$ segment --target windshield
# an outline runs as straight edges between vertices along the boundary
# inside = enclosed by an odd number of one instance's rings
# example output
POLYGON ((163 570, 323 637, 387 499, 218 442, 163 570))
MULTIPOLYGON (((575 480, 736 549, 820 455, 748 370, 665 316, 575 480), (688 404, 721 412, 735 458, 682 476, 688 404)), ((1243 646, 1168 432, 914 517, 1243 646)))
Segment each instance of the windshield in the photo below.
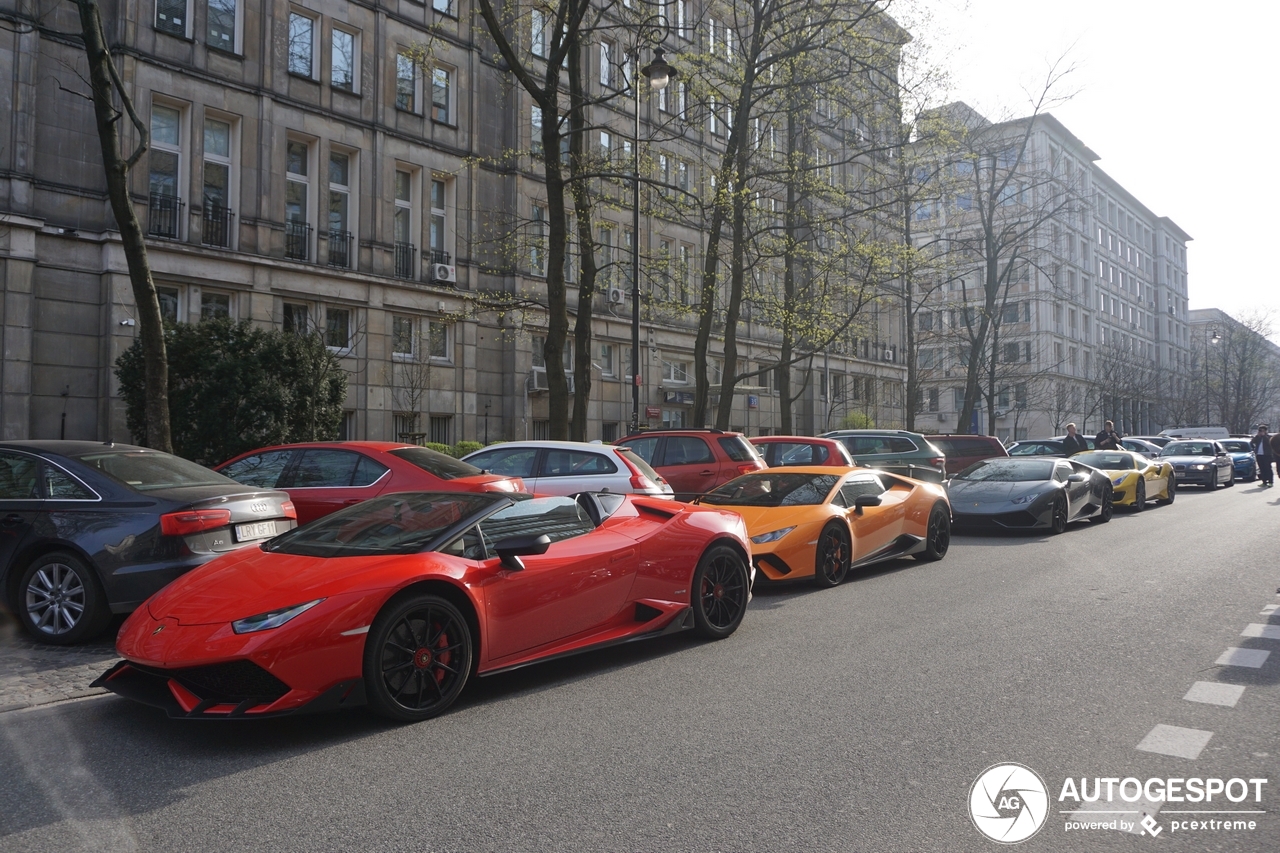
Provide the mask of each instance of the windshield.
POLYGON ((1181 441, 1171 443, 1165 446, 1160 453, 1161 457, 1174 456, 1216 456, 1212 443, 1201 441, 1181 441))
POLYGON ((1020 482, 1045 481, 1051 478, 1055 464, 1052 460, 1022 460, 998 459, 979 462, 957 475, 954 480, 997 482, 1020 482))
POLYGON ((822 504, 840 478, 836 475, 762 473, 742 476, 724 484, 701 498, 702 503, 717 505, 771 507, 822 504))
POLYGON ((483 474, 482 470, 471 464, 423 447, 406 447, 389 451, 391 455, 401 458, 443 480, 449 480, 483 474))
POLYGON ((113 479, 139 492, 178 487, 239 485, 233 480, 187 460, 158 451, 111 451, 93 453, 77 457, 83 463, 94 468, 113 479))
POLYGON ((1222 444, 1227 451, 1233 453, 1243 453, 1252 451, 1252 445, 1247 441, 1238 440, 1222 442, 1222 444))
POLYGON ((1135 466, 1133 457, 1127 454, 1111 452, 1086 452, 1074 456, 1072 460, 1103 470, 1133 470, 1135 466))
POLYGON ((453 493, 409 492, 374 498, 327 516, 283 534, 270 542, 264 549, 283 553, 321 557, 337 557, 385 554, 407 554, 422 552, 443 533, 461 521, 487 509, 522 497, 485 493, 453 493))

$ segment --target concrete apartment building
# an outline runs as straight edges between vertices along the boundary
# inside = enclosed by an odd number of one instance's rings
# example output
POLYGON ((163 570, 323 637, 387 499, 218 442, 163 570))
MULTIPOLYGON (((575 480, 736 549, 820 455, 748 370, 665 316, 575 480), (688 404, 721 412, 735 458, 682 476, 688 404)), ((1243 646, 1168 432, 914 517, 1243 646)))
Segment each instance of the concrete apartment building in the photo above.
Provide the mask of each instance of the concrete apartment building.
MULTIPOLYGON (((1172 417, 1163 402, 1185 385, 1189 361, 1186 244, 1191 238, 1168 218, 1156 215, 1097 165, 1098 156, 1049 113, 997 125, 977 124, 977 134, 1019 143, 1031 122, 1026 151, 1020 161, 1010 154, 1007 206, 994 207, 996 224, 1022 216, 1030 230, 1011 267, 997 312, 995 434, 1004 441, 1060 434, 1072 420, 1084 431, 1095 431, 1109 418, 1126 434, 1156 431, 1172 417)), ((962 259, 948 262, 926 307, 917 317, 921 376, 915 423, 925 430, 953 431, 962 405, 968 352, 962 341, 963 313, 980 305, 980 265, 962 259)), ((914 215, 924 243, 941 246, 976 233, 978 204, 963 183, 914 215)), ((975 158, 979 168, 1002 169, 1003 152, 975 158)), ((988 427, 985 400, 977 420, 980 432, 988 427)), ((955 114, 977 116, 961 104, 955 114)))
MULTIPOLYGON (((519 319, 476 310, 470 297, 481 291, 537 294, 542 285, 538 239, 542 187, 533 155, 533 112, 527 95, 488 56, 467 0, 248 2, 241 0, 117 0, 102 7, 121 76, 151 133, 152 149, 130 175, 164 312, 175 323, 225 316, 286 329, 319 329, 349 374, 343 437, 386 440, 411 431, 440 442, 545 436, 547 405, 536 310, 519 319), (505 254, 495 233, 514 224, 527 239, 505 254)), ((138 332, 126 265, 106 195, 91 103, 81 95, 84 64, 74 6, 0 0, 7 26, 0 42, 0 112, 7 117, 0 140, 0 438, 129 439, 112 365, 138 332)), ((856 410, 885 426, 902 423, 900 323, 891 311, 876 309, 842 347, 803 367, 812 374, 797 408, 799 431, 821 431, 856 410)), ((687 424, 692 395, 693 320, 664 314, 646 299, 642 332, 642 420, 651 426, 687 424)), ((630 414, 630 284, 619 273, 597 301, 589 437, 610 440, 625 431, 630 414)), ((703 234, 647 214, 641 225, 642 291, 649 293, 658 259, 679 258, 682 275, 699 269, 703 234)), ((730 401, 732 426, 760 434, 778 429, 780 404, 768 377, 730 401)), ((776 332, 745 321, 739 351, 752 368, 778 359, 776 332)), ((630 150, 630 98, 598 116, 601 146, 630 150)), ((719 143, 714 127, 689 119, 674 157, 695 164, 719 143)), ((683 94, 641 100, 641 146, 683 94)), ((620 257, 632 244, 628 214, 601 223, 620 257)), ((668 58, 678 66, 682 45, 698 46, 707 34, 692 26, 667 39, 668 58)), ((592 48, 592 85, 608 85, 598 45, 592 48)), ((539 42, 527 31, 520 42, 535 57, 539 42)), ((705 180, 676 170, 672 182, 705 180)))

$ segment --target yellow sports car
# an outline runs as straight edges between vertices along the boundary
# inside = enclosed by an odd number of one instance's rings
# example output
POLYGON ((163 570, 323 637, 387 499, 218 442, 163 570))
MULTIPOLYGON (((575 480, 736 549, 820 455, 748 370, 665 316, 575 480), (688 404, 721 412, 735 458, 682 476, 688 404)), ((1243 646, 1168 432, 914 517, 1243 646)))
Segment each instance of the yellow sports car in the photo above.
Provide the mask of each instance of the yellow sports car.
POLYGON ((1142 511, 1151 499, 1168 505, 1174 501, 1176 492, 1176 479, 1172 463, 1150 459, 1138 453, 1124 450, 1096 450, 1082 452, 1072 455, 1073 460, 1100 470, 1111 479, 1114 506, 1129 506, 1136 511, 1142 511))
POLYGON ((844 580, 852 568, 909 555, 923 561, 941 560, 950 546, 951 508, 942 486, 870 469, 808 466, 768 469, 743 475, 698 498, 699 503, 738 512, 746 522, 758 578, 773 581, 812 577, 819 586, 832 587, 844 580))

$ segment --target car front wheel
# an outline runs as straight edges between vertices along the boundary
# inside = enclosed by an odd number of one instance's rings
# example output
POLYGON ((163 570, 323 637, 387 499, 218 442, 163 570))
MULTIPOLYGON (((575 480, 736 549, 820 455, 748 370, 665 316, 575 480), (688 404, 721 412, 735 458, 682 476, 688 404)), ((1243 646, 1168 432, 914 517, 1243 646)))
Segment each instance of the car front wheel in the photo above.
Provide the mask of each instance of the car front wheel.
POLYGON ((749 572, 746 560, 736 549, 727 545, 714 545, 704 554, 695 571, 691 587, 695 632, 709 639, 723 639, 732 634, 742 622, 749 600, 749 572))
POLYGON ((914 555, 917 560, 925 562, 937 561, 943 559, 949 549, 951 534, 951 526, 950 511, 944 503, 937 503, 931 511, 926 534, 926 546, 924 550, 914 555))
POLYGON ((54 552, 39 557, 29 565, 19 581, 18 614, 25 629, 41 642, 56 645, 69 645, 89 639, 101 632, 110 620, 111 614, 103 592, 92 569, 76 556, 66 552, 54 552))
POLYGON ((1103 495, 1101 510, 1091 520, 1095 523, 1103 524, 1110 521, 1114 512, 1114 505, 1112 496, 1109 490, 1103 495))
POLYGON ((1166 494, 1163 503, 1166 505, 1171 504, 1175 501, 1176 487, 1176 479, 1171 473, 1167 479, 1166 488, 1166 494))
POLYGON ((474 646, 470 627, 458 608, 446 599, 428 594, 418 594, 389 603, 379 614, 368 635, 364 657, 364 679, 369 705, 376 714, 398 721, 413 722, 429 719, 445 711, 457 698, 470 676, 474 646))
POLYGON ((1066 532, 1068 521, 1068 507, 1065 495, 1059 494, 1054 499, 1051 511, 1051 532, 1056 535, 1066 532))
POLYGON ((851 547, 848 534, 839 524, 831 523, 824 528, 819 538, 816 552, 814 581, 820 588, 831 588, 841 583, 847 576, 851 560, 851 547))
POLYGON ((1145 510, 1147 501, 1145 480, 1138 479, 1135 494, 1135 498, 1133 507, 1135 512, 1141 512, 1145 510))

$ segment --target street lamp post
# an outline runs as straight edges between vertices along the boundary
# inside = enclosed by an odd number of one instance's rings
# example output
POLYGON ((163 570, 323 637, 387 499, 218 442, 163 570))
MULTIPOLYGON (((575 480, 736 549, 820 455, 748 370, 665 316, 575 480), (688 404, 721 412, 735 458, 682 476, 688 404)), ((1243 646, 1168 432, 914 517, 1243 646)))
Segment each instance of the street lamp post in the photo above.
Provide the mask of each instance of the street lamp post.
POLYGON ((1215 345, 1219 342, 1220 337, 1215 327, 1213 330, 1206 330, 1206 346, 1204 356, 1206 381, 1205 385, 1206 405, 1206 416, 1204 426, 1210 426, 1210 395, 1209 344, 1215 345))
MULTIPOLYGON (((639 368, 640 338, 639 237, 640 227, 640 159, 639 154, 640 132, 640 87, 638 78, 632 82, 634 93, 633 180, 632 279, 632 353, 631 364, 632 386, 632 414, 631 433, 639 430, 641 376, 639 368)), ((678 76, 678 72, 664 60, 662 47, 655 47, 653 62, 641 69, 640 74, 649 81, 650 91, 659 91, 666 87, 672 78, 678 76)), ((634 54, 637 65, 639 61, 639 48, 634 54)))

